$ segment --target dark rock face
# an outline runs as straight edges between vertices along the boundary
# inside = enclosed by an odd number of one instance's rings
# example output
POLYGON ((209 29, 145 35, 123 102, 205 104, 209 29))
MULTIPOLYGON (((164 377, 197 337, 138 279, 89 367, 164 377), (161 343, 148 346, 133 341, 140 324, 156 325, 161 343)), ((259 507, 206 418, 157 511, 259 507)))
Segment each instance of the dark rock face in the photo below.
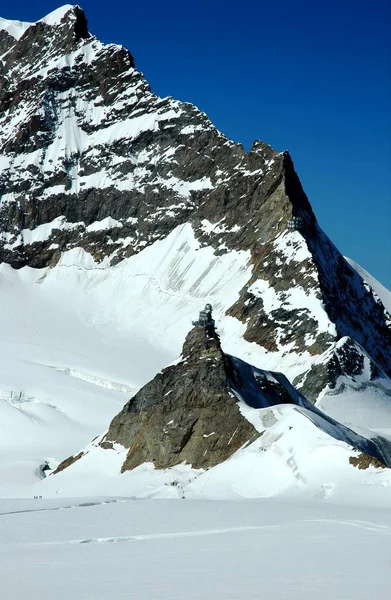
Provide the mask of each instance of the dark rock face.
POLYGON ((182 360, 176 365, 166 368, 136 394, 113 420, 101 445, 106 448, 109 443, 119 443, 129 449, 121 471, 132 469, 145 462, 153 462, 156 468, 160 469, 172 466, 185 461, 196 468, 208 468, 224 461, 243 445, 256 439, 259 435, 254 428, 240 413, 236 399, 229 385, 232 368, 229 358, 223 354, 217 334, 198 325, 189 333, 184 344, 182 360))
POLYGON ((53 471, 53 475, 58 473, 69 467, 83 457, 83 452, 81 452, 74 456, 69 457, 60 463, 57 468, 53 471))
MULTIPOLYGON (((193 105, 154 95, 126 49, 112 44, 104 45, 89 34, 86 17, 79 7, 71 7, 56 24, 32 23, 19 40, 0 29, 0 260, 18 269, 26 265, 37 268, 53 266, 68 249, 82 248, 99 261, 106 259, 112 266, 163 238, 180 225, 189 222, 200 245, 212 247, 216 255, 238 250, 249 251, 254 272, 228 313, 246 324, 245 339, 281 356, 291 352, 308 361, 297 381, 307 396, 314 402, 327 385, 335 386, 340 340, 347 337, 370 357, 372 372, 391 376, 391 318, 380 301, 320 229, 288 152, 279 153, 262 141, 256 140, 248 153, 217 130, 207 117, 193 105), (286 230, 292 216, 300 217, 304 225, 297 231, 286 230), (34 238, 36 228, 47 225, 47 236, 34 238), (109 224, 90 230, 89 226, 111 218, 109 224)), ((344 361, 344 373, 351 377, 359 373, 353 360, 344 361)))

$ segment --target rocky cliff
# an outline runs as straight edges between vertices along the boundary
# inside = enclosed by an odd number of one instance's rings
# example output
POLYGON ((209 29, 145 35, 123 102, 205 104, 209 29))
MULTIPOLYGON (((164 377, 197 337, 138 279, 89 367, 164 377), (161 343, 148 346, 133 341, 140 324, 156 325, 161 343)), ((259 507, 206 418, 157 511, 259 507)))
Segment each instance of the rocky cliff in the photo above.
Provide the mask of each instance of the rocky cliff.
POLYGON ((216 257, 238 251, 247 251, 252 274, 227 313, 244 324, 244 340, 257 345, 262 353, 275 356, 281 367, 311 401, 343 384, 368 382, 391 376, 391 319, 377 294, 348 263, 321 230, 287 152, 279 152, 257 140, 249 151, 222 135, 196 106, 153 94, 130 53, 121 46, 103 44, 89 33, 84 11, 68 5, 34 24, 0 21, 0 260, 18 269, 26 265, 37 268, 54 267, 63 255, 75 248, 82 249, 109 268, 164 239, 180 225, 190 224, 200 248, 211 247, 216 257), (292 217, 300 217, 293 229, 287 227, 292 217))

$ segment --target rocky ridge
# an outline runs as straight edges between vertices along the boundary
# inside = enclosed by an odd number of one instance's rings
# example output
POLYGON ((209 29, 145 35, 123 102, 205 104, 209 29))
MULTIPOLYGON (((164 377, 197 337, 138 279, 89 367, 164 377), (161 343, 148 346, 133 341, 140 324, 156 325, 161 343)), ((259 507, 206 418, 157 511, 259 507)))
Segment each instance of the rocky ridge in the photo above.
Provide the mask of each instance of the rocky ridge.
MULTIPOLYGON (((256 439, 259 435, 255 429, 240 413, 236 398, 229 383, 233 373, 233 366, 229 358, 222 351, 219 339, 215 331, 195 326, 186 338, 181 359, 178 364, 166 368, 147 384, 125 405, 123 409, 112 421, 107 433, 100 444, 104 448, 112 448, 114 444, 120 444, 129 449, 121 471, 132 469, 146 462, 153 462, 157 469, 167 468, 182 462, 190 463, 196 468, 208 468, 224 461, 243 445, 256 439)), ((61 463, 56 471, 60 471, 64 468, 61 463)), ((64 466, 69 466, 69 461, 64 466)))
POLYGON ((304 366, 294 382, 313 402, 326 391, 345 384, 389 378, 391 373, 391 318, 376 293, 346 261, 318 225, 288 152, 279 153, 263 142, 255 141, 249 152, 220 133, 203 113, 191 104, 154 95, 130 53, 120 45, 104 45, 88 32, 86 16, 80 8, 67 5, 37 23, 18 25, 0 22, 0 260, 17 269, 26 265, 37 268, 53 267, 65 252, 79 247, 110 268, 162 239, 180 225, 189 222, 201 247, 212 246, 216 255, 242 250, 250 252, 253 275, 227 313, 245 324, 244 338, 284 361, 288 355, 295 355, 304 366), (300 217, 302 225, 293 231, 286 227, 292 216, 300 217))
MULTIPOLYGON (((225 461, 241 448, 245 448, 261 435, 245 415, 245 408, 263 409, 282 404, 292 405, 306 412, 319 428, 365 453, 369 461, 372 456, 376 465, 391 466, 391 443, 383 438, 366 439, 333 420, 314 407, 295 389, 281 373, 273 373, 259 369, 223 352, 219 337, 214 328, 195 326, 187 335, 180 359, 177 363, 164 369, 130 399, 119 414, 114 417, 107 432, 100 440, 98 446, 107 450, 114 450, 119 445, 128 451, 120 472, 131 470, 145 463, 153 463, 155 469, 166 469, 185 462, 196 469, 208 469, 225 461)), ((88 450, 63 460, 54 473, 59 473, 84 457, 88 450)))

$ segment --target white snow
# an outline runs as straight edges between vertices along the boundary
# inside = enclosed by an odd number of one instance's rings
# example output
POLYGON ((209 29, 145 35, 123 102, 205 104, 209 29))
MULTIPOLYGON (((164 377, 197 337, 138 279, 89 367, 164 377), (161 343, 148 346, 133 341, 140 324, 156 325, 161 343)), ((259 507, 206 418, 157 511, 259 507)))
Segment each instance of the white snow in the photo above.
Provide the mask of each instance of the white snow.
MULTIPOLYGON (((38 226, 34 230, 27 229, 23 229, 15 237, 8 233, 1 233, 0 237, 12 243, 5 244, 5 248, 12 249, 23 243, 24 244, 30 244, 47 240, 55 229, 59 229, 63 230, 76 228, 78 226, 83 224, 81 223, 68 223, 64 216, 55 218, 52 222, 43 224, 38 226)), ((98 229, 100 224, 96 223, 98 229)))
POLYGON ((123 226, 121 222, 110 217, 106 217, 100 221, 97 221, 88 226, 87 225, 86 231, 88 232, 97 231, 115 228, 122 228, 123 226))
MULTIPOLYGON (((19 40, 28 28, 35 24, 34 22, 24 22, 16 20, 9 20, 0 17, 0 30, 6 30, 14 39, 19 40)), ((69 11, 74 9, 75 5, 66 4, 50 13, 45 17, 36 22, 43 22, 51 26, 59 24, 62 19, 69 11)))
POLYGON ((40 20, 39 21, 51 26, 57 25, 63 18, 67 13, 75 8, 75 5, 66 4, 53 11, 40 20))
MULTIPOLYGON (((0 494, 22 493, 23 486, 35 480, 35 470, 49 456, 59 460, 77 451, 107 427, 112 417, 119 411, 135 390, 152 378, 158 371, 178 357, 185 336, 191 327, 191 321, 207 301, 214 303, 217 316, 222 317, 250 275, 247 253, 241 252, 215 257, 211 248, 199 248, 190 225, 178 227, 169 237, 109 269, 106 261, 96 264, 90 255, 78 248, 65 253, 56 267, 42 270, 27 268, 15 271, 5 264, 0 266, 0 418, 0 494)), ((36 235, 46 235, 53 223, 46 229, 43 225, 36 235)), ((105 221, 100 227, 114 224, 105 221)))
POLYGON ((240 230, 240 226, 236 225, 230 228, 229 228, 223 223, 224 219, 223 219, 217 223, 210 223, 207 219, 203 219, 201 223, 201 227, 203 232, 208 234, 213 233, 219 234, 220 233, 232 233, 236 232, 240 230))
POLYGON ((383 436, 391 440, 391 382, 384 380, 376 380, 378 381, 364 383, 360 386, 351 385, 345 388, 343 392, 338 394, 327 394, 318 403, 319 408, 340 422, 346 425, 359 433, 368 434, 368 430, 375 434, 383 436))
POLYGON ((388 600, 391 577, 389 565, 389 547, 391 528, 390 511, 386 508, 355 507, 315 501, 311 503, 273 498, 259 501, 163 501, 106 498, 0 501, 1 536, 0 547, 0 592, 3 598, 53 600, 95 600, 99 598, 128 598, 144 600, 210 600, 258 600, 263 597, 275 600, 369 600, 388 600))
POLYGON ((185 135, 192 134, 198 131, 202 131, 206 129, 205 128, 203 125, 189 125, 182 128, 180 133, 185 135))
MULTIPOLYGON (((257 297, 261 297, 263 302, 264 310, 269 314, 282 307, 287 310, 294 309, 307 311, 308 315, 318 323, 318 330, 316 335, 321 332, 329 332, 332 336, 336 334, 335 326, 331 322, 322 304, 319 300, 314 289, 307 291, 299 286, 292 287, 291 289, 281 292, 277 292, 269 284, 266 280, 257 279, 247 290, 257 297)), ((309 336, 308 346, 315 340, 309 336)))
POLYGON ((306 260, 312 262, 312 255, 307 246, 304 239, 299 231, 290 231, 288 230, 283 233, 275 240, 274 245, 275 251, 282 253, 286 262, 302 262, 306 260))

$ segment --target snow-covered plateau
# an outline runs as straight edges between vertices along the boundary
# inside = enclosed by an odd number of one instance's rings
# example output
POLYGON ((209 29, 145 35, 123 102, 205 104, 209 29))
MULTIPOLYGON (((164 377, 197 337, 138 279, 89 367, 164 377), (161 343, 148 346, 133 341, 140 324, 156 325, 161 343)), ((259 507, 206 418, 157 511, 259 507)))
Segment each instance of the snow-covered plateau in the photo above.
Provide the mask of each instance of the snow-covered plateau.
POLYGON ((190 104, 154 95, 125 47, 102 43, 89 33, 83 9, 67 4, 36 23, 0 19, 0 597, 39 600, 130 598, 137 600, 216 599, 384 600, 389 597, 391 514, 391 293, 355 262, 344 258, 320 227, 287 152, 278 152, 256 139, 249 152, 217 130, 206 115, 190 104), (199 324, 198 315, 207 303, 212 305, 217 332, 199 324))

